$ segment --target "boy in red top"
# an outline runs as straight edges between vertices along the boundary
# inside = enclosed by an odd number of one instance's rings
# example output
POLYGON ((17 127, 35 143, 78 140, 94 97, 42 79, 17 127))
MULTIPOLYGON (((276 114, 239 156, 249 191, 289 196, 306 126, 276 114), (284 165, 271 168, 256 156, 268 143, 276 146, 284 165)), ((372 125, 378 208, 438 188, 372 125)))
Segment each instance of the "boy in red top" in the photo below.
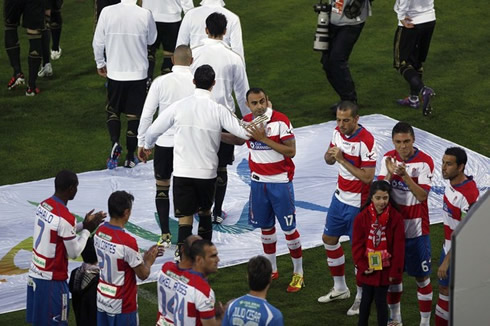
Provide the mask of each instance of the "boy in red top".
POLYGON ((387 296, 388 287, 392 281, 402 279, 404 267, 405 235, 403 218, 390 196, 391 186, 387 181, 377 181, 372 184, 368 200, 359 214, 354 221, 352 248, 354 262, 357 269, 357 280, 362 286, 362 295, 358 325, 368 325, 370 307, 374 297, 377 311, 378 325, 386 326, 388 321, 387 296))

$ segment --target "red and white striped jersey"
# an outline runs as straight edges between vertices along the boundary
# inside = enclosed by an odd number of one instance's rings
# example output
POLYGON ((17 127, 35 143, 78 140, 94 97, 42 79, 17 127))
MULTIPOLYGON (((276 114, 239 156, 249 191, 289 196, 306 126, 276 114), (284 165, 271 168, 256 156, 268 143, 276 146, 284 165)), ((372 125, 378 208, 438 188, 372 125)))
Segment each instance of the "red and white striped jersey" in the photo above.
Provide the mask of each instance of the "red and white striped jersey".
POLYGON ((94 237, 94 244, 97 254, 100 270, 100 277, 97 289, 97 308, 105 312, 113 314, 130 313, 137 310, 137 286, 135 273, 133 269, 143 263, 143 259, 138 250, 136 239, 119 227, 110 224, 107 222, 99 227, 94 237))
POLYGON ((36 220, 34 230, 33 241, 32 260, 29 272, 29 276, 38 279, 62 281, 68 279, 68 259, 64 241, 76 238, 76 220, 62 201, 58 198, 54 196, 40 203, 36 210, 36 220))
MULTIPOLYGON (((252 138, 247 141, 247 145, 249 149, 249 165, 251 172, 251 176, 252 180, 260 182, 286 183, 293 180, 295 166, 291 158, 287 157, 261 142, 252 138)), ((292 125, 287 117, 283 114, 270 108, 268 108, 264 114, 268 117, 266 124, 266 134, 268 138, 278 143, 282 143, 295 138, 292 125)), ((248 123, 254 119, 253 114, 248 114, 242 119, 248 123)))
MULTIPOLYGON (((375 140, 371 133, 365 129, 362 125, 359 125, 360 128, 356 130, 354 134, 348 137, 342 134, 337 126, 335 129, 329 147, 337 147, 341 149, 344 158, 357 168, 375 168, 377 157, 375 140)), ((369 191, 369 185, 364 183, 359 179, 353 175, 345 168, 339 164, 339 169, 336 196, 342 203, 355 207, 360 207, 367 199, 369 191)))
POLYGON ((446 254, 451 250, 451 235, 452 233, 460 222, 466 215, 471 207, 477 200, 479 196, 479 191, 475 182, 472 176, 467 176, 467 180, 454 186, 450 184, 446 187, 443 199, 443 217, 445 240, 443 247, 446 254))
POLYGON ((215 302, 215 297, 214 292, 201 274, 189 269, 185 270, 179 268, 177 263, 173 262, 168 262, 163 265, 158 277, 158 305, 159 309, 157 322, 157 326, 180 325, 202 325, 201 319, 207 319, 215 317, 215 312, 214 308, 215 302))
MULTIPOLYGON (((404 217, 405 227, 405 235, 407 239, 429 234, 430 232, 429 225, 430 225, 427 199, 422 202, 418 201, 407 185, 399 175, 392 175, 391 181, 393 198, 400 208, 404 217)), ((415 153, 407 161, 403 161, 395 150, 390 151, 385 154, 383 158, 380 172, 378 178, 380 180, 384 179, 388 172, 385 159, 388 157, 395 159, 395 164, 405 164, 407 174, 411 177, 413 181, 428 193, 430 192, 431 188, 434 165, 432 158, 425 153, 415 148, 415 153)))

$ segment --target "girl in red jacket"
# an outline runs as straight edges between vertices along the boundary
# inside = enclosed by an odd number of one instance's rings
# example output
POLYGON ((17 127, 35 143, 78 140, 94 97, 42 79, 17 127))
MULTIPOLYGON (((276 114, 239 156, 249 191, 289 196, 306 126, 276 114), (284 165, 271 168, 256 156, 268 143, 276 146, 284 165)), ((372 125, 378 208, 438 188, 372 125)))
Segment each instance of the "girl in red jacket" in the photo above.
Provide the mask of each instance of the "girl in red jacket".
POLYGON ((368 325, 369 316, 371 304, 374 298, 376 304, 378 325, 386 326, 388 321, 388 311, 386 297, 389 284, 396 279, 401 279, 404 266, 405 237, 403 217, 391 197, 391 185, 385 181, 374 181, 371 186, 368 199, 354 221, 352 248, 354 262, 357 268, 357 279, 363 288, 358 326, 368 325))

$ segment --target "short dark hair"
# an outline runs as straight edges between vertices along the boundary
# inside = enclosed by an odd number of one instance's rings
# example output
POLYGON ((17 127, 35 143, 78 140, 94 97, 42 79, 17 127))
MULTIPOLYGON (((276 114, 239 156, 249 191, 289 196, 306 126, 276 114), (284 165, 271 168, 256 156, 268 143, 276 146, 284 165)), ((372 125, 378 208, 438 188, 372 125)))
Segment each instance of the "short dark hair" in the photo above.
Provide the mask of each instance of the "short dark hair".
POLYGON ((447 148, 444 154, 446 155, 450 155, 456 157, 456 162, 459 167, 462 164, 466 165, 467 161, 467 155, 465 151, 465 150, 460 147, 451 147, 447 148))
POLYGON ((226 31, 227 21, 226 16, 220 13, 216 12, 215 12, 211 14, 206 18, 206 27, 208 30, 209 34, 213 37, 218 37, 224 35, 226 31))
POLYGON ((194 74, 194 80, 196 87, 197 88, 209 90, 212 87, 215 80, 215 73, 213 69, 210 65, 205 64, 197 68, 194 74))
POLYGON ((272 266, 269 260, 263 256, 258 255, 250 259, 247 265, 248 277, 249 288, 254 291, 260 291, 264 290, 271 281, 272 270, 272 266))
POLYGON ((351 101, 341 101, 337 106, 337 111, 351 111, 351 116, 354 117, 358 116, 359 114, 359 108, 357 104, 351 101))
POLYGON ((206 239, 201 239, 193 242, 190 248, 190 257, 193 262, 195 262, 197 257, 200 256, 204 258, 205 258, 205 249, 203 249, 207 246, 214 246, 214 245, 210 240, 206 239))
POLYGON ((134 200, 134 196, 126 191, 114 191, 110 196, 108 200, 108 206, 109 214, 111 218, 118 218, 123 216, 125 209, 132 209, 132 204, 134 200))
POLYGON ((185 257, 190 258, 191 258, 191 247, 194 242, 203 239, 199 236, 195 235, 190 235, 184 239, 181 249, 182 252, 185 257))
POLYGON ((399 122, 393 127, 392 132, 392 138, 393 138, 395 134, 402 133, 407 133, 411 134, 413 138, 415 138, 414 131, 412 127, 409 123, 401 121, 402 122, 399 122))
POLYGON ((258 94, 263 93, 267 99, 267 95, 266 93, 262 88, 254 87, 255 88, 250 88, 246 93, 246 99, 248 102, 248 98, 249 94, 258 94))
POLYGON ((57 173, 54 183, 55 183, 55 191, 58 192, 62 192, 67 191, 70 187, 79 185, 78 184, 78 179, 77 175, 73 172, 68 170, 61 170, 61 171, 57 173))
POLYGON ((93 237, 88 237, 87 242, 85 247, 81 254, 82 257, 84 262, 90 264, 94 264, 98 261, 94 245, 94 242, 93 237))

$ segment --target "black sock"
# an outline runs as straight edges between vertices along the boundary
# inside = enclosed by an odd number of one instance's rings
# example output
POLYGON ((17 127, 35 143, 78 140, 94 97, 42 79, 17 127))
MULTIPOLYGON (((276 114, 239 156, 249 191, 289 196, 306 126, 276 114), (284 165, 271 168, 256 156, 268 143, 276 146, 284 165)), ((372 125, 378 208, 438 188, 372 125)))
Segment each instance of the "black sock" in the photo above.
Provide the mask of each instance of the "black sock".
POLYGON ((109 106, 108 107, 107 105, 106 110, 108 114, 107 121, 106 121, 111 141, 114 146, 115 142, 119 143, 119 141, 121 125, 120 119, 118 114, 114 113, 109 106))
POLYGON ((169 226, 169 186, 164 186, 156 185, 156 191, 155 202, 159 218, 161 233, 163 234, 170 233, 169 226))
POLYGON ((225 168, 219 167, 218 170, 217 175, 216 186, 215 199, 213 211, 213 216, 222 216, 222 207, 224 200, 226 192, 227 186, 227 175, 226 166, 225 168), (220 169, 225 169, 223 170, 220 169))
POLYGON ((16 27, 9 27, 5 26, 5 46, 10 63, 14 71, 14 75, 21 73, 20 54, 20 48, 17 29, 16 27))
POLYGON ((137 147, 137 134, 139 123, 139 119, 138 117, 134 117, 128 116, 128 124, 126 136, 126 144, 128 153, 127 155, 127 159, 131 161, 134 157, 134 153, 137 147))
POLYGON ((155 54, 157 49, 154 49, 150 47, 148 47, 148 61, 149 65, 148 72, 148 78, 153 79, 153 75, 154 71, 156 58, 155 59, 155 54))
POLYGON ((212 226, 211 215, 199 215, 198 235, 202 237, 203 239, 212 240, 212 226))
POLYGON ((58 10, 56 11, 52 11, 51 14, 51 21, 50 26, 51 30, 52 42, 52 50, 55 51, 59 51, 59 47, 62 28, 62 19, 61 12, 62 11, 58 10))
POLYGON ((407 69, 403 72, 403 76, 410 86, 410 93, 413 95, 419 94, 419 92, 423 89, 424 85, 420 77, 418 72, 412 68, 411 69, 407 69))
POLYGON ((192 234, 192 225, 188 225, 184 224, 184 225, 179 224, 178 233, 178 240, 177 242, 180 248, 186 238, 192 234))
POLYGON ((42 31, 42 64, 44 65, 50 62, 50 31, 49 29, 45 29, 43 30, 42 31))
POLYGON ((30 48, 29 51, 28 61, 29 71, 29 79, 28 86, 32 89, 36 89, 36 84, 37 74, 39 70, 41 63, 41 55, 42 47, 41 34, 28 34, 30 48))

